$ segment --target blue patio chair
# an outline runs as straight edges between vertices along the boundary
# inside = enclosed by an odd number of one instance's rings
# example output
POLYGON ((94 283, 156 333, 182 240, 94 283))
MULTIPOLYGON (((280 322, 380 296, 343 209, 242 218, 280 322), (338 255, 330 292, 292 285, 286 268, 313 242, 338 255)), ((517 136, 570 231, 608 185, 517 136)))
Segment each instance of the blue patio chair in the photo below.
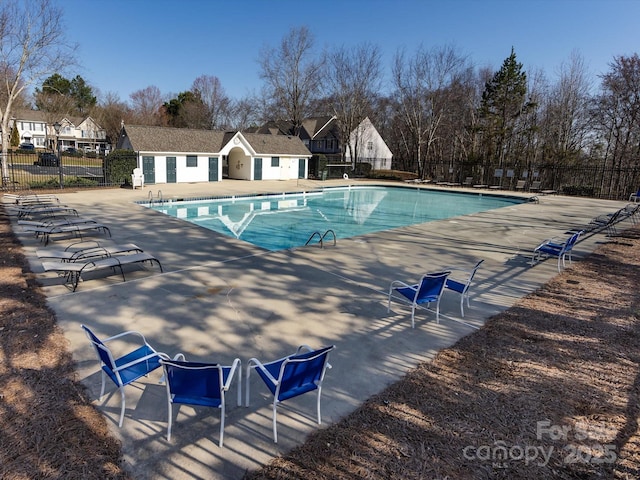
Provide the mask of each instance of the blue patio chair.
POLYGON ((249 383, 251 369, 255 370, 273 395, 273 432, 274 442, 277 443, 277 407, 279 403, 312 391, 317 391, 317 422, 321 425, 321 414, 320 403, 322 386, 326 370, 332 366, 328 363, 328 355, 336 347, 333 345, 315 350, 306 345, 301 345, 294 354, 263 364, 257 358, 252 358, 248 361, 246 376, 246 400, 245 405, 249 407, 250 387, 249 383))
POLYGON ((467 307, 470 308, 469 297, 469 292, 472 282, 477 271, 484 260, 479 260, 472 269, 468 269, 451 266, 445 268, 451 272, 450 277, 447 277, 444 288, 460 294, 460 304, 461 316, 464 317, 464 304, 466 299, 467 307))
MULTIPOLYGON (((90 341, 101 364, 102 380, 100 399, 104 396, 106 377, 111 379, 121 393, 121 412, 118 426, 122 426, 126 406, 125 399, 124 387, 155 370, 160 367, 160 359, 169 358, 167 354, 155 350, 147 342, 142 333, 135 331, 126 331, 102 340, 97 337, 88 326, 81 325, 90 341), (106 343, 119 339, 124 339, 125 337, 134 339, 140 346, 116 359, 106 343)), ((177 354, 176 358, 183 358, 183 354, 177 354)))
POLYGON ((221 416, 219 440, 219 447, 223 446, 225 418, 225 394, 230 389, 236 370, 238 370, 238 381, 237 402, 239 407, 241 403, 241 360, 237 357, 229 367, 213 363, 192 362, 163 359, 159 361, 163 366, 165 374, 168 404, 168 417, 167 438, 170 442, 173 419, 172 404, 181 404, 219 408, 221 412, 221 416))
POLYGON ((400 294, 411 302, 411 316, 412 328, 415 328, 415 309, 420 306, 426 304, 428 308, 431 303, 436 302, 436 320, 439 324, 439 307, 440 301, 445 285, 447 278, 451 272, 449 271, 440 271, 442 272, 429 273, 423 276, 418 284, 410 285, 398 280, 392 281, 389 288, 388 303, 388 312, 390 311, 391 301, 394 291, 400 294))
POLYGON ((583 231, 573 232, 565 241, 560 241, 555 237, 546 240, 536 247, 533 252, 531 265, 534 265, 540 261, 543 257, 553 256, 558 258, 558 272, 561 272, 566 266, 565 259, 568 258, 571 264, 571 255, 574 247, 583 231))

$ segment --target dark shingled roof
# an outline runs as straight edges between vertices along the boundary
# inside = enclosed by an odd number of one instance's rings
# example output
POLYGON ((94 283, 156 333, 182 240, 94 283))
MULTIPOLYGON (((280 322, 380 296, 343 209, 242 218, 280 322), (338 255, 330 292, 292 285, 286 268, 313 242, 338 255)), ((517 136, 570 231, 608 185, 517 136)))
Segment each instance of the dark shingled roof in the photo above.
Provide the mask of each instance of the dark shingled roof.
POLYGON ((242 133, 243 136, 249 143, 255 151, 257 155, 287 155, 310 156, 312 155, 299 137, 292 136, 249 133, 242 133))
POLYGON ((208 130, 201 130, 165 127, 149 126, 125 125, 124 130, 134 151, 155 152, 213 153, 217 152, 222 148, 225 132, 208 130))
MULTIPOLYGON (((229 142, 236 132, 230 132, 163 127, 126 125, 124 131, 133 150, 147 152, 217 153, 229 142)), ((310 152, 298 137, 292 136, 246 133, 241 133, 258 155, 286 155, 311 156, 310 152)))

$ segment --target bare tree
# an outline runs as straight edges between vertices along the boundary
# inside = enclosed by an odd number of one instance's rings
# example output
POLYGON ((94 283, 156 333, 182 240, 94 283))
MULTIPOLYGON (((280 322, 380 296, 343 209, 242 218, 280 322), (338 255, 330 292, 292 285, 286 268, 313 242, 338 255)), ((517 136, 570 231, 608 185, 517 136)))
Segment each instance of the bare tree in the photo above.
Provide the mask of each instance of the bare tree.
POLYGON ((158 87, 152 85, 140 90, 138 90, 130 94, 130 99, 134 121, 142 125, 162 125, 162 106, 164 102, 163 95, 158 87))
POLYGON ((105 130, 107 138, 112 145, 115 145, 119 136, 122 122, 129 123, 132 116, 131 110, 127 104, 118 97, 117 93, 107 93, 105 97, 99 104, 95 111, 96 120, 105 130))
POLYGON ((261 72, 260 77, 266 82, 265 89, 266 96, 275 104, 281 108, 288 120, 293 123, 294 132, 297 136, 302 124, 302 120, 310 114, 310 109, 313 99, 317 96, 322 80, 321 76, 323 64, 323 60, 313 56, 313 37, 306 27, 292 29, 282 40, 279 48, 267 48, 262 51, 260 60, 261 72))
POLYGON ((326 78, 327 93, 333 113, 336 117, 343 143, 342 155, 345 159, 345 150, 349 149, 350 155, 356 168, 358 163, 359 144, 364 133, 357 128, 361 123, 372 111, 372 106, 380 91, 382 74, 381 69, 381 56, 379 48, 370 44, 363 44, 352 49, 340 48, 329 54, 327 59, 328 71, 326 78))
POLYGON ((545 156, 551 163, 565 164, 576 161, 582 152, 589 128, 589 107, 591 99, 591 90, 592 86, 582 57, 574 50, 567 61, 561 64, 558 78, 556 83, 550 87, 548 94, 544 96, 544 126, 539 130, 543 133, 545 156))
MULTIPOLYGON (((597 99, 596 110, 599 130, 606 147, 603 163, 619 172, 631 166, 638 167, 640 155, 640 57, 637 53, 630 56, 616 56, 610 66, 610 71, 602 76, 601 92, 597 99)), ((611 177, 608 186, 602 185, 610 192, 615 194, 624 187, 625 179, 618 175, 611 177)))
MULTIPOLYGON (((50 0, 5 0, 0 5, 0 76, 3 102, 0 104, 1 126, 3 132, 8 132, 10 120, 16 99, 28 88, 40 80, 73 64, 74 48, 65 43, 62 10, 50 0)), ((8 181, 9 173, 6 153, 8 149, 10 139, 8 135, 2 135, 3 156, 2 161, 2 179, 4 184, 8 181)))
POLYGON ((402 141, 408 154, 413 157, 421 177, 425 177, 425 163, 432 153, 433 147, 438 137, 438 131, 447 111, 447 101, 448 89, 467 68, 466 58, 457 53, 454 47, 446 46, 429 50, 419 47, 412 58, 406 59, 404 53, 400 51, 396 54, 392 70, 396 103, 399 109, 404 137, 402 141))
POLYGON ((254 96, 248 96, 236 101, 232 102, 230 110, 229 127, 238 130, 243 130, 253 126, 259 125, 261 119, 258 114, 259 110, 259 100, 254 96))
POLYGON ((218 77, 207 75, 202 75, 194 80, 191 88, 194 93, 198 93, 200 98, 207 109, 207 116, 208 128, 213 130, 218 129, 222 129, 228 126, 231 106, 231 100, 226 94, 218 77))

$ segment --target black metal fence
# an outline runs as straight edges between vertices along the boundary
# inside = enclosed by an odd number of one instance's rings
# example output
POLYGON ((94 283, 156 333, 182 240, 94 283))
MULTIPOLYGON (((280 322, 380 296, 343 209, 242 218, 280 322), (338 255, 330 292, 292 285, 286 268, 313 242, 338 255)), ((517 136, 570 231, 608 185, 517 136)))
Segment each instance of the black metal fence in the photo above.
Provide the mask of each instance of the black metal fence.
POLYGON ((105 180, 104 157, 95 157, 62 155, 60 161, 56 155, 42 155, 35 153, 9 152, 7 159, 7 176, 3 171, 2 185, 5 190, 25 190, 60 187, 61 178, 64 187, 79 186, 111 186, 105 180))
POLYGON ((640 167, 622 167, 614 168, 605 165, 577 166, 569 166, 547 165, 530 168, 505 166, 500 168, 452 164, 448 163, 430 164, 429 170, 433 180, 463 184, 470 178, 473 184, 481 184, 507 190, 514 190, 520 181, 525 181, 525 191, 535 182, 539 182, 539 190, 553 190, 562 194, 621 200, 625 200, 640 189, 640 167))
MULTIPOLYGON (((640 167, 612 168, 608 166, 564 166, 552 165, 529 168, 504 166, 499 168, 460 164, 442 163, 433 163, 428 166, 429 176, 435 181, 442 181, 463 184, 470 177, 473 184, 483 184, 506 190, 515 190, 519 181, 525 180, 526 185, 525 190, 535 181, 540 183, 540 190, 554 190, 562 194, 622 200, 626 199, 640 189, 640 167)), ((61 162, 52 162, 36 153, 9 152, 7 160, 8 166, 8 176, 2 179, 2 187, 6 190, 25 190, 59 188, 61 178, 65 187, 107 187, 120 186, 110 183, 110 176, 106 174, 104 157, 62 155, 61 162)))

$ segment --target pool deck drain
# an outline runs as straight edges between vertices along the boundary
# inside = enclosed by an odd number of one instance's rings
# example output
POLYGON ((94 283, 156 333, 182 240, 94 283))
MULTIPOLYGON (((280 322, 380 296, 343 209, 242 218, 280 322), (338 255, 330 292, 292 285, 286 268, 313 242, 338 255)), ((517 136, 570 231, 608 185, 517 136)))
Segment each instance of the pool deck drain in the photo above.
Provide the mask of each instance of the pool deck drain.
MULTIPOLYGON (((316 246, 268 253, 245 243, 151 211, 135 203, 160 189, 164 199, 297 191, 322 187, 322 183, 302 180, 253 182, 228 180, 209 184, 146 185, 144 190, 117 189, 60 194, 63 202, 110 227, 115 242, 135 243, 161 260, 165 274, 149 270, 132 271, 124 283, 116 276, 85 281, 71 294, 56 278, 38 274, 78 365, 78 374, 96 399, 100 389, 99 366, 79 324, 86 323, 103 337, 125 330, 141 330, 152 345, 170 354, 183 351, 188 359, 230 364, 233 358, 270 360, 294 351, 298 345, 338 345, 331 357, 322 397, 323 426, 341 420, 369 397, 402 377, 410 369, 475 330, 459 321, 459 296, 444 292, 439 325, 431 312, 416 312, 416 330, 411 330, 410 309, 395 302, 388 314, 386 292, 392 279, 418 280, 422 273, 447 265, 471 266, 480 257, 485 259, 472 290, 471 308, 465 310, 464 321, 476 328, 557 274, 555 259, 530 267, 530 253, 539 241, 586 223, 598 214, 611 213, 627 203, 558 196, 539 196, 540 204, 527 203, 476 214, 342 240, 321 249, 316 246)), ((235 406, 235 389, 228 395, 224 448, 218 448, 219 411, 181 407, 173 427, 171 443, 166 441, 166 388, 158 383, 161 373, 156 371, 147 380, 126 388, 127 406, 123 428, 118 429, 119 397, 111 388, 102 403, 95 401, 122 444, 128 469, 139 479, 237 478, 304 442, 305 437, 316 429, 314 396, 300 397, 283 405, 278 417, 279 444, 272 443, 271 409, 266 390, 252 378, 250 407, 235 406)), ((43 272, 34 250, 43 246, 14 224, 35 273, 43 272)), ((607 239, 603 234, 596 234, 579 243, 574 252, 575 262, 607 239)), ((343 185, 349 182, 335 180, 324 185, 343 185)), ((58 248, 64 241, 54 241, 49 248, 58 248)))

